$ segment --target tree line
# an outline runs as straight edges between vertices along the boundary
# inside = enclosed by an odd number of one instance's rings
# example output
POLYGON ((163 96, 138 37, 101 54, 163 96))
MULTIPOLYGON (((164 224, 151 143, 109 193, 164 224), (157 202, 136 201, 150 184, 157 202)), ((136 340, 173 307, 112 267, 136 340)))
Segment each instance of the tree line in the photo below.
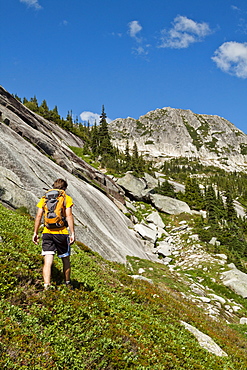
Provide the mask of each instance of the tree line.
POLYGON ((111 137, 108 130, 107 117, 104 106, 103 104, 99 123, 97 126, 96 122, 91 126, 88 122, 80 123, 77 116, 73 121, 73 116, 72 111, 68 111, 66 119, 63 118, 59 115, 57 106, 50 110, 45 99, 40 105, 39 105, 36 95, 29 100, 25 98, 22 99, 16 95, 13 96, 24 104, 28 108, 48 120, 53 122, 62 128, 73 133, 83 139, 84 143, 83 149, 75 152, 84 156, 90 156, 94 161, 98 161, 101 167, 106 168, 109 173, 119 175, 130 170, 137 176, 142 176, 146 172, 151 173, 153 170, 153 166, 151 161, 147 161, 143 156, 138 154, 138 148, 136 142, 131 149, 128 142, 126 144, 125 152, 120 152, 118 148, 112 145, 111 141, 111 137))

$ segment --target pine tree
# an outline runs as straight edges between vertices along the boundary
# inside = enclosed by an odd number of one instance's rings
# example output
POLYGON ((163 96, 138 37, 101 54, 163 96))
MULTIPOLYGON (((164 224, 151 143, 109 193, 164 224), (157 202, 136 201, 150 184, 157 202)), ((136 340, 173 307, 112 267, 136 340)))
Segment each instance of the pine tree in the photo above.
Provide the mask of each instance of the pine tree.
POLYGON ((91 136, 90 145, 93 156, 93 157, 97 157, 99 153, 98 154, 99 142, 98 128, 95 121, 93 128, 91 130, 91 136))
POLYGON ((98 139, 99 143, 98 152, 100 155, 112 155, 113 153, 113 147, 111 143, 110 136, 108 130, 108 125, 106 119, 107 117, 104 108, 104 104, 102 107, 102 112, 100 118, 100 123, 98 133, 98 139))
POLYGON ((69 131, 73 129, 73 122, 72 115, 72 111, 68 111, 66 119, 66 129, 70 130, 69 131))
POLYGON ((39 108, 39 114, 43 116, 44 118, 49 120, 50 118, 51 120, 51 116, 46 100, 43 100, 43 101, 39 108))
POLYGON ((202 209, 204 204, 203 199, 203 195, 197 182, 195 178, 192 178, 188 177, 185 184, 185 188, 184 199, 192 209, 198 210, 202 209))
POLYGON ((223 200, 221 195, 219 191, 217 193, 217 213, 218 219, 223 220, 224 220, 226 216, 226 212, 223 200))
POLYGON ((166 180, 162 183, 162 184, 155 188, 155 192, 157 192, 159 194, 173 198, 176 198, 176 195, 174 186, 166 180))
POLYGON ((128 164, 130 163, 131 159, 129 148, 129 142, 127 139, 125 150, 125 160, 127 163, 128 164))
POLYGON ((59 125, 61 125, 61 118, 58 112, 58 109, 56 105, 53 109, 53 110, 50 111, 50 116, 52 121, 59 125))
POLYGON ((217 200, 215 192, 212 185, 210 185, 206 188, 205 195, 205 202, 207 214, 208 219, 209 223, 214 224, 218 224, 217 209, 217 200))
POLYGON ((237 216, 236 209, 235 211, 233 200, 230 191, 227 191, 226 194, 226 209, 227 215, 226 217, 228 222, 233 222, 237 220, 237 216))
POLYGON ((30 99, 30 101, 25 102, 24 105, 28 107, 26 108, 28 108, 34 112, 39 113, 39 109, 38 102, 36 96, 34 96, 34 97, 30 99))
POLYGON ((131 162, 131 170, 135 172, 138 176, 141 171, 139 164, 139 159, 138 148, 136 142, 134 142, 132 151, 131 162))

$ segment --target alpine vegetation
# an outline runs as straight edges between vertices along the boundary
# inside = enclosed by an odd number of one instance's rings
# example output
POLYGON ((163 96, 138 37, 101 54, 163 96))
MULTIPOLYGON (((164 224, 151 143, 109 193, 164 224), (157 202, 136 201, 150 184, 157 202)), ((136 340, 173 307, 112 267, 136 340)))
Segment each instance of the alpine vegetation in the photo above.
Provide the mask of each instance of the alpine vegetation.
MULTIPOLYGON (((50 110, 44 100, 40 105, 36 98, 21 99, 0 88, 0 249, 1 272, 0 277, 1 369, 134 369, 138 370, 151 369, 217 369, 245 370, 247 366, 247 229, 246 216, 247 198, 246 159, 247 137, 231 123, 217 116, 196 115, 190 111, 165 108, 150 112, 136 120, 132 118, 116 120, 108 124, 104 105, 98 125, 80 124, 70 110, 66 119, 61 118, 56 107, 50 110), (55 256, 51 271, 51 283, 48 290, 43 290, 41 245, 38 241, 44 225, 35 234, 36 245, 32 241, 37 202, 51 188, 55 178, 64 178, 69 185, 65 192, 74 200, 73 210, 76 242, 71 245, 71 286, 63 284, 62 261, 55 256)), ((63 222, 50 208, 47 200, 44 224, 63 222)), ((57 194, 48 194, 53 202, 57 194)))

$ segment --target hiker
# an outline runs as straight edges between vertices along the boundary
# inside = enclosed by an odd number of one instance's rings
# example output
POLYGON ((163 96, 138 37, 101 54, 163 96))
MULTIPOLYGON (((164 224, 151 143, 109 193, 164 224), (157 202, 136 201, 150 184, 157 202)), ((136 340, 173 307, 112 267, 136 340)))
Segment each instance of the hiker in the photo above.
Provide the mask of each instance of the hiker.
POLYGON ((67 286, 70 284, 70 275, 71 271, 70 262, 70 245, 74 243, 75 239, 74 226, 74 220, 72 212, 73 201, 72 198, 65 193, 68 185, 66 181, 62 179, 57 179, 53 185, 53 189, 46 192, 46 195, 41 198, 37 205, 38 209, 35 221, 33 239, 32 237, 33 242, 37 245, 39 241, 38 231, 41 223, 42 216, 44 216, 44 229, 42 235, 42 254, 44 257, 43 276, 45 289, 49 288, 51 280, 51 268, 54 260, 54 256, 57 251, 58 258, 62 258, 64 279, 67 286), (50 204, 53 204, 53 209, 49 210, 50 204), (57 210, 60 206, 60 215, 57 210), (54 213, 48 214, 49 211, 54 213), (68 232, 67 226, 70 228, 68 232))

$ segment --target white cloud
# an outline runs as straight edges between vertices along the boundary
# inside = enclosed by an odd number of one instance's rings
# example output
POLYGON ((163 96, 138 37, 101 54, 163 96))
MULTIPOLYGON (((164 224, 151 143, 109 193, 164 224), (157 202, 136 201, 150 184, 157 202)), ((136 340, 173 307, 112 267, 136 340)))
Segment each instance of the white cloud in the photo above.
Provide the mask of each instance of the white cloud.
POLYGON ((225 42, 216 50, 212 59, 216 64, 222 71, 235 76, 243 79, 247 78, 247 43, 229 42, 225 42))
POLYGON ((129 36, 133 38, 139 42, 141 41, 141 38, 137 37, 137 34, 142 30, 142 26, 140 25, 138 21, 132 21, 128 23, 129 31, 128 29, 129 36))
MULTIPOLYGON (((89 121, 90 125, 94 125, 95 121, 97 125, 98 125, 100 121, 100 114, 95 113, 88 111, 83 111, 80 115, 81 120, 87 122, 89 121)), ((108 118, 106 118, 107 123, 110 123, 112 120, 108 118)))
POLYGON ((145 40, 141 37, 138 36, 139 33, 142 29, 142 27, 138 21, 133 21, 128 23, 128 33, 132 39, 136 42, 136 46, 132 48, 132 53, 138 56, 142 56, 144 57, 148 55, 148 48, 151 46, 148 44, 144 45, 145 40))
POLYGON ((27 7, 34 7, 36 9, 42 9, 42 8, 38 1, 40 0, 20 0, 20 2, 25 3, 27 5, 29 6, 27 7))
POLYGON ((231 7, 232 9, 237 11, 241 11, 242 10, 238 7, 234 5, 231 5, 231 7))
POLYGON ((118 33, 112 32, 111 34, 112 36, 116 36, 121 38, 122 37, 122 33, 118 33))
POLYGON ((198 23, 184 16, 178 15, 174 20, 172 28, 168 31, 165 29, 161 31, 162 36, 161 37, 161 43, 158 47, 165 48, 174 48, 179 49, 188 47, 193 43, 202 41, 203 38, 212 33, 212 32, 208 24, 205 22, 198 23))
POLYGON ((143 46, 139 46, 135 48, 133 48, 133 53, 137 55, 147 55, 148 53, 148 52, 143 46))

